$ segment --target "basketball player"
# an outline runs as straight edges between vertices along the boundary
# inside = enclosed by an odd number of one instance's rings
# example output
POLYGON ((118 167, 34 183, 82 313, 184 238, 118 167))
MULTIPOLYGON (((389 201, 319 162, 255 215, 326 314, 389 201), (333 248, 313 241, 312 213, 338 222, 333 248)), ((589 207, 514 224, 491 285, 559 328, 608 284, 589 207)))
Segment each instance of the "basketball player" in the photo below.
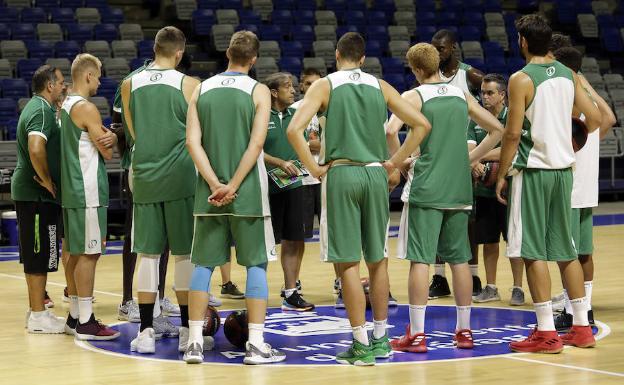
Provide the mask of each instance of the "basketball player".
POLYGON ((32 79, 33 96, 21 112, 17 129, 17 164, 11 179, 11 198, 15 201, 18 223, 20 261, 24 267, 29 299, 29 312, 26 325, 29 333, 64 334, 64 319, 56 317, 45 305, 47 273, 58 271, 61 217, 60 194, 56 189, 60 184, 60 132, 55 116, 55 106, 62 97, 66 87, 61 70, 45 64, 36 70, 32 79))
MULTIPOLYGON (((304 205, 304 189, 301 176, 292 183, 286 186, 280 186, 273 179, 269 178, 269 200, 271 211, 271 217, 276 243, 281 243, 280 259, 284 276, 285 288, 283 294, 282 310, 307 311, 314 309, 314 305, 305 301, 297 289, 296 284, 305 248, 304 205)), ((265 82, 271 93, 271 111, 267 134, 264 146, 264 160, 269 171, 279 168, 291 178, 296 178, 301 173, 300 169, 296 166, 299 162, 295 153, 286 136, 286 129, 295 111, 288 107, 294 103, 295 91, 293 87, 291 74, 287 73, 276 73, 269 76, 265 82)))
MULTIPOLYGON (((135 143, 132 157, 133 209, 133 249, 140 257, 137 279, 139 311, 141 323, 138 335, 131 343, 131 350, 141 353, 154 353, 156 335, 154 327, 155 302, 157 298, 160 254, 168 243, 175 262, 174 285, 180 310, 181 323, 179 343, 179 349, 184 351, 188 333, 188 293, 192 266, 190 259, 192 236, 192 215, 193 191, 196 175, 191 158, 185 147, 185 124, 187 107, 192 91, 199 81, 176 70, 185 49, 185 36, 178 28, 167 26, 157 32, 154 48, 155 59, 152 65, 124 80, 121 87, 123 114, 127 128, 135 143)), ((177 329, 166 328, 168 336, 177 336, 177 329)))
MULTIPOLYGON (((439 75, 439 53, 433 45, 426 43, 419 43, 408 49, 407 58, 412 71, 421 85, 413 90, 405 93, 403 97, 416 111, 421 111, 432 124, 431 132, 423 141, 419 153, 410 170, 411 183, 403 187, 408 200, 404 205, 399 233, 398 258, 410 260, 410 269, 408 281, 410 323, 407 327, 405 336, 391 342, 393 350, 420 353, 427 351, 424 328, 428 289, 429 265, 434 263, 437 254, 445 262, 451 265, 457 313, 457 321, 454 340, 459 348, 469 349, 473 347, 472 332, 470 326, 472 283, 468 262, 471 258, 468 246, 468 218, 472 203, 472 190, 468 152, 466 144, 466 123, 470 117, 489 132, 502 132, 503 126, 468 93, 450 84, 442 82, 439 75)), ((389 134, 396 134, 401 125, 395 123, 396 117, 390 117, 389 134)))
MULTIPOLYGON (((584 76, 578 75, 584 88, 597 106, 602 117, 600 128, 587 136, 587 141, 583 148, 575 153, 576 162, 573 172, 573 185, 571 198, 572 206, 572 233, 580 262, 583 269, 585 294, 588 308, 588 322, 593 326, 594 318, 591 303, 593 284, 593 219, 592 208, 598 206, 599 143, 616 122, 613 112, 607 103, 592 88, 585 85, 586 80, 584 76)), ((557 60, 578 74, 582 63, 582 54, 572 46, 558 49, 552 54, 557 60)), ((561 314, 555 316, 555 328, 559 331, 566 331, 573 326, 572 310, 570 301, 564 288, 564 308, 561 314)), ((574 116, 578 118, 578 111, 574 111, 574 116)))
MULTIPOLYGON (((476 246, 483 244, 483 255, 487 284, 477 296, 473 297, 473 301, 478 303, 494 301, 499 301, 500 297, 496 283, 496 272, 499 253, 499 245, 501 233, 505 241, 507 239, 506 224, 506 207, 496 199, 495 187, 486 187, 478 179, 473 188, 474 196, 474 204, 473 211, 474 219, 473 230, 474 242, 476 246)), ((507 117, 506 99, 507 95, 507 80, 500 74, 489 74, 484 76, 481 88, 481 99, 484 107, 504 125, 507 117)), ((522 289, 523 263, 521 259, 510 259, 513 281, 510 305, 517 306, 525 304, 524 293, 522 289)), ((484 138, 487 132, 472 120, 468 127, 468 151, 473 150, 484 138)), ((491 151, 481 160, 499 162, 500 148, 498 147, 491 151)), ((485 173, 485 164, 478 162, 473 168, 473 176, 480 177, 485 173)))
POLYGON ((194 210, 195 220, 193 240, 192 260, 195 265, 191 281, 190 302, 190 333, 188 346, 183 358, 187 363, 202 363, 203 349, 212 347, 204 344, 202 329, 206 312, 211 278, 214 268, 227 262, 230 257, 230 245, 234 241, 237 262, 248 270, 245 295, 248 314, 249 339, 246 345, 245 364, 263 364, 283 361, 286 355, 265 343, 263 333, 268 294, 266 271, 268 261, 276 259, 268 198, 268 183, 262 150, 267 132, 271 107, 271 94, 268 87, 250 78, 248 74, 258 55, 259 41, 254 33, 242 30, 233 34, 226 55, 229 61, 227 71, 207 79, 194 91, 189 107, 187 123, 187 146, 200 175, 197 181, 194 210))
POLYGON ((64 233, 70 256, 67 266, 68 292, 70 299, 70 309, 65 328, 67 334, 74 334, 78 340, 110 340, 118 337, 120 333, 100 323, 93 314, 92 301, 96 264, 105 247, 106 241, 108 190, 108 179, 104 159, 112 159, 112 146, 102 145, 99 139, 107 135, 115 135, 102 129, 102 121, 97 107, 86 99, 97 94, 101 72, 101 61, 90 54, 79 54, 74 60, 71 67, 72 81, 72 93, 68 95, 63 104, 61 115, 61 172, 64 233))
POLYGON ((500 169, 507 170, 512 175, 508 198, 503 195, 507 185, 506 172, 498 172, 497 197, 503 204, 509 202, 509 216, 507 256, 513 258, 523 257, 526 267, 527 277, 537 316, 537 326, 525 340, 510 343, 512 351, 525 352, 560 353, 564 344, 582 347, 595 346, 595 341, 588 323, 582 269, 578 259, 571 232, 571 215, 572 167, 575 161, 571 140, 571 118, 574 107, 585 115, 588 131, 593 132, 601 123, 600 113, 582 87, 577 75, 560 63, 547 57, 552 31, 545 19, 536 14, 523 16, 516 22, 521 52, 528 64, 511 77, 509 83, 509 110, 506 128, 502 143, 500 169), (551 284, 547 261, 556 261, 564 278, 572 306, 574 321, 569 333, 559 337, 555 329, 550 298, 551 284))
POLYGON ((314 177, 325 176, 322 183, 321 246, 321 259, 337 264, 342 284, 343 296, 354 337, 351 349, 336 356, 337 363, 357 365, 375 365, 375 358, 388 358, 392 353, 386 331, 389 289, 386 253, 386 240, 389 218, 388 175, 414 151, 429 131, 430 125, 424 117, 403 100, 393 87, 360 70, 364 59, 365 41, 358 33, 350 32, 343 35, 337 43, 336 58, 338 71, 312 84, 304 98, 288 129, 288 136, 299 157, 314 177), (388 157, 384 128, 388 107, 414 128, 403 145, 391 159, 384 162, 388 157), (316 163, 302 134, 316 112, 326 112, 326 127, 322 134, 321 167, 316 163), (365 326, 365 298, 359 275, 360 261, 363 253, 370 276, 370 294, 375 328, 370 342, 365 326))
MULTIPOLYGON (((432 38, 431 44, 438 50, 440 57, 440 65, 439 74, 441 81, 455 86, 468 93, 478 96, 484 74, 477 69, 465 63, 459 61, 454 54, 455 49, 458 49, 456 37, 455 33, 449 30, 443 29, 436 32, 432 38)), ((445 266, 438 257, 435 266, 435 271, 429 289, 429 298, 432 299, 450 295, 450 289, 445 274, 445 266)), ((473 295, 478 295, 481 290, 481 283, 478 273, 478 261, 477 254, 473 252, 473 257, 469 263, 472 276, 473 276, 473 295)))

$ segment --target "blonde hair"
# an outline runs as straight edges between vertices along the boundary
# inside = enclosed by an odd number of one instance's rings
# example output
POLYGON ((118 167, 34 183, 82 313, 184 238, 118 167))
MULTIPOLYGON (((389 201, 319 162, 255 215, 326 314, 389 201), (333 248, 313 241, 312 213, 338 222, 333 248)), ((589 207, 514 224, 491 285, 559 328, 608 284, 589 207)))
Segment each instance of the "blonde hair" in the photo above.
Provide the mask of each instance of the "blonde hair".
POLYGON ((440 63, 439 53, 435 47, 428 43, 418 43, 409 49, 406 55, 409 65, 412 70, 420 69, 424 72, 425 76, 429 77, 437 72, 439 68, 439 61, 440 63))
POLYGON ((242 30, 236 32, 232 35, 228 49, 230 60, 234 63, 240 65, 247 65, 254 57, 258 56, 259 46, 259 41, 257 36, 252 31, 242 30))
POLYGON ((159 30, 155 37, 154 52, 165 57, 171 57, 175 55, 177 51, 180 51, 185 49, 186 38, 183 32, 179 29, 173 26, 166 26, 159 30))
POLYGON ((71 66, 71 72, 72 80, 75 82, 76 79, 85 72, 92 69, 100 70, 102 65, 101 61, 96 57, 92 55, 87 53, 83 53, 76 56, 71 66))

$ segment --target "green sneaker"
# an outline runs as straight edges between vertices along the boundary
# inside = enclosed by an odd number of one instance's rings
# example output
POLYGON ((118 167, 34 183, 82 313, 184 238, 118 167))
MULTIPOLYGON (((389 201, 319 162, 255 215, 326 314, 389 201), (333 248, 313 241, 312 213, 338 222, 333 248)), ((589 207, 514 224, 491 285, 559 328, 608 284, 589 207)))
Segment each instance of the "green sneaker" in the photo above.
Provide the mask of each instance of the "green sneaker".
POLYGON ((349 364, 357 366, 368 366, 375 365, 375 357, 373 353, 373 349, 371 345, 365 345, 356 340, 354 340, 351 347, 345 352, 339 353, 336 357, 336 361, 341 364, 349 364))
POLYGON ((393 353, 388 336, 387 334, 378 339, 372 337, 371 344, 374 357, 381 359, 392 357, 393 353))

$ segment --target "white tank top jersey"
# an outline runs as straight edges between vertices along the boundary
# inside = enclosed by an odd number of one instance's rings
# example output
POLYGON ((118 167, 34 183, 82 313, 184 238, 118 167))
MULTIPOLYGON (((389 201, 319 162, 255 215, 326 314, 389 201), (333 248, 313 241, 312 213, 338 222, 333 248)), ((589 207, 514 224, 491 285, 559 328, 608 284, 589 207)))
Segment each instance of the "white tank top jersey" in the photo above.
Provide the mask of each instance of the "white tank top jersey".
MULTIPOLYGON (((320 125, 318 117, 315 114, 306 129, 306 132, 308 136, 312 133, 316 134, 319 139, 320 137, 320 125)), ((302 180, 302 185, 310 185, 319 184, 320 180, 313 177, 313 176, 309 175, 302 180)), ((297 101, 289 107, 296 110, 300 106, 302 99, 297 101)), ((319 155, 313 155, 314 159, 318 164, 319 155)))
POLYGON ((454 75, 450 77, 446 77, 440 69, 439 74, 442 81, 448 84, 454 85, 462 90, 466 93, 471 93, 468 84, 468 78, 467 71, 472 67, 462 62, 459 62, 459 66, 457 71, 454 75))
MULTIPOLYGON (((572 208, 585 208, 598 206, 599 184, 598 186, 599 172, 599 155, 600 139, 599 128, 588 135, 587 141, 583 148, 575 153, 576 161, 576 165, 573 173, 572 208)), ((581 115, 581 118, 584 122, 585 116, 581 115)))

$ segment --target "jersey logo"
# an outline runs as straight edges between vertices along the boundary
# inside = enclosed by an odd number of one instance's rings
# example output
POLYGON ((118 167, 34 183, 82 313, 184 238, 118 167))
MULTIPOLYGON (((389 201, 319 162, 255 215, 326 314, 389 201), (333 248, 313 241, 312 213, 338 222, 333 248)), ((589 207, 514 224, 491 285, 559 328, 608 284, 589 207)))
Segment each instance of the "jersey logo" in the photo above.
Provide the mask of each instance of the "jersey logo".
POLYGON ((150 81, 155 82, 161 79, 162 78, 162 74, 160 73, 156 73, 152 75, 151 74, 150 81))
POLYGON ((437 93, 440 95, 444 95, 448 93, 448 89, 447 86, 443 85, 438 88, 437 93))
POLYGON ((233 84, 236 80, 233 78, 227 78, 221 82, 221 85, 225 86, 229 86, 233 84))
POLYGON ((268 126, 268 130, 270 130, 276 128, 276 126, 274 122, 270 121, 268 126))
POLYGON ((554 66, 553 66, 546 68, 546 74, 550 77, 551 77, 555 74, 556 70, 554 66))
POLYGON ((357 81, 360 80, 361 76, 360 73, 356 72, 353 72, 353 73, 349 75, 349 79, 353 81, 357 81))

